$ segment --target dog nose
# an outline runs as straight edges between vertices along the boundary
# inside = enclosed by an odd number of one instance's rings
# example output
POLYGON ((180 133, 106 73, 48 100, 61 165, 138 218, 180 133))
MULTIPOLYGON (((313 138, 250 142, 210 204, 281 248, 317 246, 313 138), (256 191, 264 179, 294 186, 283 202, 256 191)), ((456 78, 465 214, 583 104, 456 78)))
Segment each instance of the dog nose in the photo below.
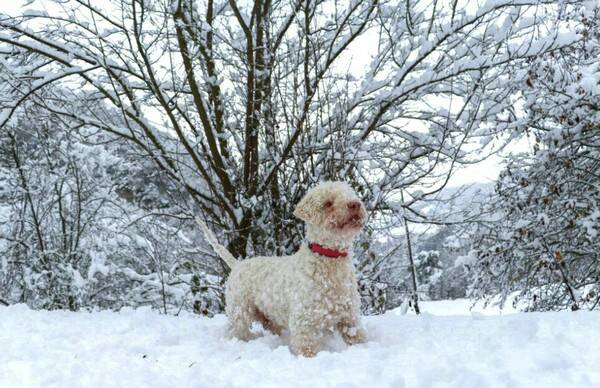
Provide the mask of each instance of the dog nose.
POLYGON ((360 201, 352 201, 348 203, 347 206, 350 210, 358 210, 361 206, 361 205, 360 201))

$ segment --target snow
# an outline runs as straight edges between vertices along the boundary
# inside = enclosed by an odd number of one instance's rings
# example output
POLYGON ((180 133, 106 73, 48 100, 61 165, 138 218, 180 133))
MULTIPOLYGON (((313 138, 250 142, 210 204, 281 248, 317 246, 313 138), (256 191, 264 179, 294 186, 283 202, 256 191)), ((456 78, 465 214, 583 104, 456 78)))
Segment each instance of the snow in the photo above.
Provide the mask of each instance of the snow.
POLYGON ((178 317, 161 315, 149 309, 92 312, 32 311, 22 304, 0 308, 0 386, 7 387, 330 387, 566 387, 591 387, 600 385, 600 312, 525 313, 498 315, 492 310, 467 311, 471 303, 464 300, 423 303, 421 316, 403 315, 397 310, 365 319, 369 335, 369 343, 347 347, 337 335, 328 338, 323 352, 312 360, 292 355, 287 346, 289 338, 264 335, 247 343, 227 338, 225 334, 226 320, 224 316, 209 318, 183 313, 178 317))
POLYGON ((5 122, 9 118, 11 113, 11 109, 4 109, 0 110, 0 126, 4 126, 5 122))
POLYGON ((477 255, 475 251, 471 251, 467 253, 469 254, 458 256, 455 261, 454 264, 455 268, 456 267, 463 265, 473 265, 477 260, 477 255))

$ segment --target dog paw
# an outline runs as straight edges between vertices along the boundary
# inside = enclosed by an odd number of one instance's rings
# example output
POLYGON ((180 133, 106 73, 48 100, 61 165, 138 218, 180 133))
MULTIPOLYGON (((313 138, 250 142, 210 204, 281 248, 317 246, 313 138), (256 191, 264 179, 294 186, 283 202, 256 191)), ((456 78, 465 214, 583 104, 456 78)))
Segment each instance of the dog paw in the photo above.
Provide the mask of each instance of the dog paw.
POLYGON ((316 356, 320 349, 320 342, 318 338, 313 336, 303 335, 296 335, 292 334, 292 337, 290 343, 290 348, 294 354, 303 356, 309 358, 316 356))
POLYGON ((318 352, 317 350, 311 347, 304 347, 300 349, 299 348, 298 354, 302 356, 307 358, 311 358, 316 356, 318 352))
POLYGON ((367 334, 364 328, 360 327, 346 327, 341 330, 342 337, 345 342, 349 345, 355 345, 353 344, 363 343, 367 341, 367 334))

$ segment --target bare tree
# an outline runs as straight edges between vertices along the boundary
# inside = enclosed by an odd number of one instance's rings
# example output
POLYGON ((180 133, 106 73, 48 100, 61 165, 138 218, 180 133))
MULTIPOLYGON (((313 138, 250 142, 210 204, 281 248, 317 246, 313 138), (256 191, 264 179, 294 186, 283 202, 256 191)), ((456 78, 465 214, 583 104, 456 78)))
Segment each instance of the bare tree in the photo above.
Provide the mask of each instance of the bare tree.
POLYGON ((10 98, 2 99, 1 127, 10 121, 16 107, 49 85, 60 81, 66 86, 49 98, 35 101, 45 109, 76 121, 80 127, 95 128, 127 140, 154 162, 157 167, 188 192, 199 212, 225 232, 231 251, 239 257, 254 253, 285 253, 299 243, 299 227, 290 213, 307 186, 320 179, 342 178, 359 187, 373 213, 371 225, 388 229, 402 221, 401 207, 418 219, 425 219, 414 204, 439 192, 458 165, 477 161, 495 149, 489 147, 494 137, 500 137, 516 114, 513 107, 514 89, 508 81, 528 59, 573 43, 581 37, 561 34, 553 18, 563 6, 552 1, 502 0, 471 8, 459 9, 458 2, 418 1, 257 0, 253 2, 170 0, 110 0, 101 4, 80 0, 44 0, 45 11, 24 11, 19 17, 0 16, 2 55, 25 52, 37 55, 38 60, 27 69, 7 68, 15 76, 33 79, 28 88, 13 88, 10 98), (86 107, 86 101, 103 101, 107 114, 86 107), (352 65, 361 57, 368 57, 363 69, 352 65), (410 194, 403 202, 398 198, 402 190, 410 194))

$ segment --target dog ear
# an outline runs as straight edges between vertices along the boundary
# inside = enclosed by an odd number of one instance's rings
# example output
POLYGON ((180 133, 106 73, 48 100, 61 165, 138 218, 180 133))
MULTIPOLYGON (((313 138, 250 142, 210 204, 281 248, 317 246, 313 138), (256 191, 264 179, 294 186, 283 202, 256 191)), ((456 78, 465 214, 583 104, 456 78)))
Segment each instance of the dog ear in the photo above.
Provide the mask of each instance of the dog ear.
POLYGON ((315 213, 315 205, 311 193, 309 192, 303 197, 297 205, 293 213, 296 217, 307 223, 312 223, 315 213))

